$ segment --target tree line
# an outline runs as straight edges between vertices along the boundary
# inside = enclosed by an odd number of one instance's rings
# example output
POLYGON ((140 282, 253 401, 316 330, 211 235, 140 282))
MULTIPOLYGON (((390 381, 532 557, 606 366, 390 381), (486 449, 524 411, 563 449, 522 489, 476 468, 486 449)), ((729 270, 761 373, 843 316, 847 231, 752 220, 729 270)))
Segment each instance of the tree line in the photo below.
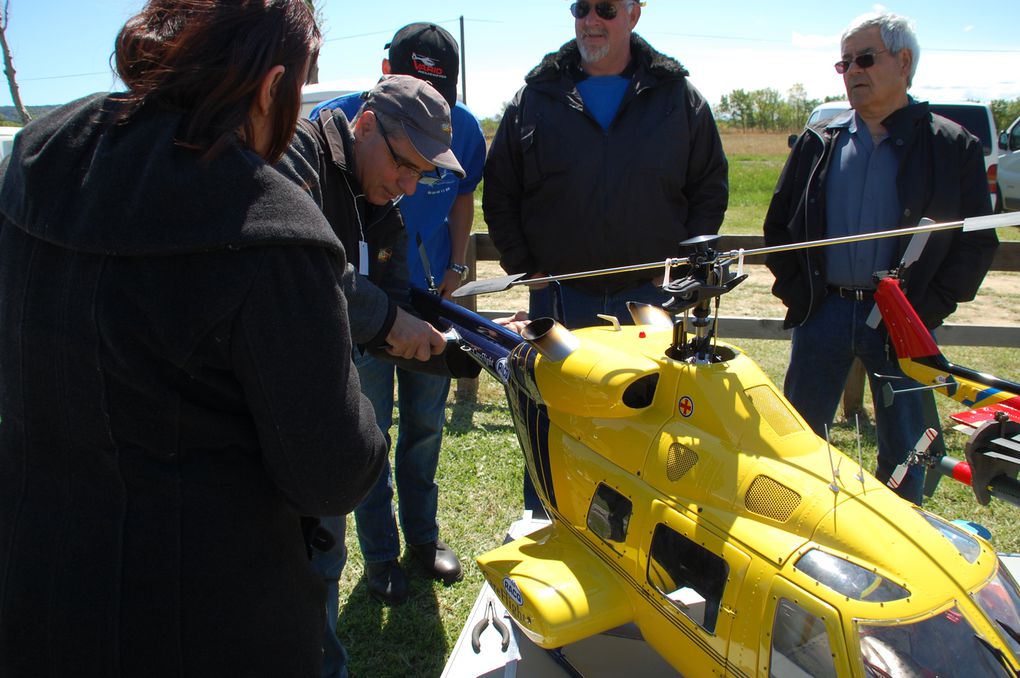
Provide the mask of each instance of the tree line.
MULTIPOLYGON (((810 113, 817 105, 824 102, 845 100, 845 94, 828 96, 823 99, 809 99, 803 85, 795 84, 787 92, 785 99, 777 90, 770 88, 752 90, 736 89, 723 96, 714 110, 719 126, 744 131, 783 132, 795 132, 803 128, 810 113)), ((989 102, 998 131, 1005 130, 1020 114, 1020 98, 1010 99, 997 99, 989 102)))
POLYGON ((798 83, 789 88, 785 97, 775 88, 767 88, 752 90, 736 89, 722 96, 718 104, 714 107, 717 123, 722 127, 744 131, 757 131, 772 132, 795 131, 803 128, 808 116, 815 106, 825 101, 841 100, 846 98, 842 95, 827 96, 823 99, 809 98, 804 86, 798 83))

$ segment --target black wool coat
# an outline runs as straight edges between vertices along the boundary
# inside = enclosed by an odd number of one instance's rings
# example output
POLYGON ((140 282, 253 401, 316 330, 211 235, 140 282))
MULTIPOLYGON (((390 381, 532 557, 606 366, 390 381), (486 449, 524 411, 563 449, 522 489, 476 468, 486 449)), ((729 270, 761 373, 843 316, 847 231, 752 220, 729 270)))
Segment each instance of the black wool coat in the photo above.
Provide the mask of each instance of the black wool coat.
POLYGON ((234 144, 209 163, 175 141, 181 115, 145 108, 124 125, 111 122, 116 98, 99 95, 63 107, 23 129, 0 184, 0 669, 1 676, 318 676, 324 615, 324 585, 309 570, 299 515, 340 515, 352 509, 377 479, 386 447, 352 365, 347 311, 339 280, 345 264, 343 249, 311 198, 254 154, 234 144))

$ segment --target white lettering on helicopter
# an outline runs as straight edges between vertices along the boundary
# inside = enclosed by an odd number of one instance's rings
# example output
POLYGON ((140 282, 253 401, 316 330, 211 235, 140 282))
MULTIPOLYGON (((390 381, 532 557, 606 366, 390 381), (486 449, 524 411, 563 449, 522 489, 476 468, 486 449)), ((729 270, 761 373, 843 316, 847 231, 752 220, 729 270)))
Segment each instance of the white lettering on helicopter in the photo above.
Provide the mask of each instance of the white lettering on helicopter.
POLYGON ((496 363, 495 370, 500 380, 504 383, 508 383, 510 378, 510 370, 507 358, 500 358, 496 363))
POLYGON ((484 366, 491 369, 495 368, 493 359, 485 352, 465 344, 461 349, 468 353, 484 366))

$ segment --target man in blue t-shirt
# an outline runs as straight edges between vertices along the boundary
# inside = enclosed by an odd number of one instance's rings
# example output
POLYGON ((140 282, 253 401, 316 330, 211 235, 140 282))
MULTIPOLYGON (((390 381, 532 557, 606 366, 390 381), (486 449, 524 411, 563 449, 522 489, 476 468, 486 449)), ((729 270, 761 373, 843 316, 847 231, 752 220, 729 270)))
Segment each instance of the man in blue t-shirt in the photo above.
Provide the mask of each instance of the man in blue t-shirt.
MULTIPOLYGON (((393 605, 407 598, 407 579, 398 562, 401 547, 392 503, 394 482, 399 499, 400 524, 407 545, 431 576, 448 584, 462 579, 462 568, 455 552, 439 538, 437 519, 438 487, 435 480, 450 380, 394 367, 391 363, 364 354, 356 360, 363 391, 373 403, 380 429, 387 434, 392 422, 395 374, 399 391, 400 416, 393 471, 388 466, 371 492, 355 511, 358 538, 365 561, 367 586, 374 597, 393 605)), ((467 174, 462 180, 449 171, 436 184, 420 185, 415 193, 400 200, 399 206, 408 234, 408 264, 410 284, 425 288, 430 286, 417 242, 422 243, 437 290, 447 298, 467 277, 466 250, 474 213, 473 192, 481 179, 486 147, 480 125, 468 108, 455 100, 460 57, 457 44, 447 31, 431 23, 415 23, 400 29, 386 48, 390 51, 382 63, 383 74, 406 74, 431 82, 450 104, 453 133, 452 150, 467 174)), ((362 94, 351 94, 319 104, 310 114, 314 120, 322 109, 339 109, 352 120, 361 108, 362 94)))

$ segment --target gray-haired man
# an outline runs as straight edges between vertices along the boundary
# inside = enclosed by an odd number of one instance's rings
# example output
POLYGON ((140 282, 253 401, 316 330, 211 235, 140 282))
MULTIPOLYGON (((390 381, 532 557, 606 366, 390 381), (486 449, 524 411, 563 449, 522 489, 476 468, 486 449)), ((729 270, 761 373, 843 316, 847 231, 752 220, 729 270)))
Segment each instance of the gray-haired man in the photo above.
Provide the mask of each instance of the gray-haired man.
MULTIPOLYGON (((921 51, 909 20, 889 13, 859 17, 844 33, 836 72, 842 75, 852 110, 802 134, 792 151, 778 183, 763 228, 768 246, 916 225, 923 216, 942 222, 984 214, 990 210, 981 143, 956 123, 929 112, 928 105, 907 95, 921 51)), ((874 272, 894 267, 900 260, 909 240, 900 238, 769 255, 767 264, 777 278, 772 291, 788 307, 785 326, 794 328, 791 359, 785 382, 785 394, 819 436, 832 420, 853 359, 858 356, 868 370, 874 402, 887 380, 876 375, 902 376, 883 329, 874 330, 864 323, 873 306, 874 272)), ((954 231, 932 234, 919 260, 908 269, 904 281, 908 297, 929 329, 939 326, 961 301, 972 300, 989 266, 998 241, 992 231, 969 233, 954 231)), ((931 392, 899 394, 890 407, 875 406, 879 447, 877 477, 886 482, 926 429, 925 402, 931 392)), ((895 490, 901 496, 919 505, 922 497, 923 468, 915 465, 895 490)))

